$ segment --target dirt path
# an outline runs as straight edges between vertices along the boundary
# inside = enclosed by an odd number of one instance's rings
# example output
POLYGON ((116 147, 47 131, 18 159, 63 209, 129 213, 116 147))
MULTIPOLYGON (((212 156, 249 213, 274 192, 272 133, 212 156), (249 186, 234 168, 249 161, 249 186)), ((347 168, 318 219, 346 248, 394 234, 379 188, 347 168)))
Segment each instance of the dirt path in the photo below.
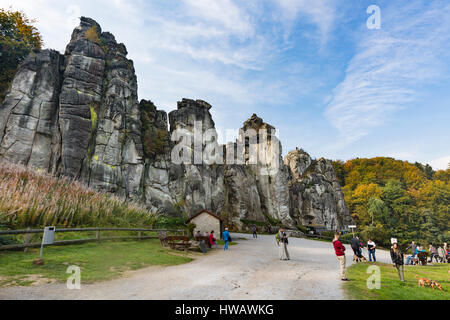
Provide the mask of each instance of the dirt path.
MULTIPOLYGON (((138 299, 152 300, 156 299, 171 300, 185 299, 190 300, 210 300, 247 299, 251 300, 310 299, 345 299, 338 276, 338 264, 331 243, 291 238, 289 248, 292 261, 278 261, 278 250, 273 236, 261 236, 255 241, 248 235, 236 235, 232 238, 244 237, 249 240, 240 240, 238 245, 230 247, 228 252, 219 249, 188 264, 170 267, 151 267, 137 271, 126 277, 106 282, 83 285, 81 290, 68 290, 65 284, 54 284, 29 287, 13 287, 0 290, 0 299, 44 299, 57 300, 98 299, 119 300, 138 299)), ((378 259, 383 262, 389 262, 388 252, 377 251, 378 259)), ((351 248, 347 248, 347 264, 351 264, 351 248)))

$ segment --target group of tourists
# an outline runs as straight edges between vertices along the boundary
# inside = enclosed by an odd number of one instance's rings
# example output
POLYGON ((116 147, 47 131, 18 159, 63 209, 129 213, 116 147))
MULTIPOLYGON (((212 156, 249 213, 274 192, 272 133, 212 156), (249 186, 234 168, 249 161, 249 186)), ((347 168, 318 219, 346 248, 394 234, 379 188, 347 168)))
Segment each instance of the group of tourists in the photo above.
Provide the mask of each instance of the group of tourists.
MULTIPOLYGON (((441 246, 437 248, 433 243, 429 243, 428 251, 429 255, 429 259, 428 262, 431 263, 434 261, 442 263, 450 263, 450 248, 446 242, 441 246)), ((419 245, 412 241, 405 250, 407 251, 411 248, 411 255, 407 256, 406 265, 411 265, 418 260, 417 257, 422 253, 427 253, 424 247, 419 245)))
MULTIPOLYGON (((390 254, 393 265, 397 269, 400 281, 405 282, 404 269, 405 262, 404 261, 405 253, 403 253, 397 241, 394 241, 390 250, 390 254)), ((341 233, 335 233, 333 244, 340 267, 340 276, 342 281, 348 281, 346 274, 346 258, 345 253, 346 249, 339 239, 340 239, 341 233)), ((430 242, 429 247, 430 260, 427 262, 433 262, 433 258, 437 262, 450 263, 450 249, 445 242, 442 247, 436 248, 437 247, 430 242)), ((424 248, 417 245, 413 240, 410 245, 406 249, 406 251, 410 249, 412 254, 406 258, 406 265, 408 265, 422 252, 426 252, 424 248)), ((362 248, 365 247, 357 235, 351 242, 351 246, 355 257, 362 258, 363 254, 362 248)), ((370 262, 376 262, 376 258, 375 254, 376 246, 375 242, 369 239, 366 246, 369 253, 369 258, 370 262)))
MULTIPOLYGON (((340 240, 341 233, 335 233, 333 244, 337 258, 339 262, 340 268, 340 276, 342 281, 348 281, 346 274, 346 254, 345 256, 346 249, 340 240)), ((394 264, 398 271, 401 281, 404 281, 404 270, 403 255, 399 249, 396 242, 391 249, 391 257, 394 264)), ((358 236, 352 238, 351 245, 355 257, 362 257, 362 252, 363 244, 360 240, 358 236)), ((376 262, 375 252, 376 248, 376 244, 370 239, 368 240, 367 247, 369 252, 370 260, 376 262)))
MULTIPOLYGON (((405 253, 402 252, 397 242, 393 242, 390 252, 391 258, 394 265, 397 268, 400 280, 405 283, 404 272, 404 259, 405 253)), ((450 255, 449 249, 447 243, 444 243, 443 248, 441 246, 438 250, 431 242, 429 246, 430 259, 428 262, 432 262, 435 257, 436 261, 446 263, 450 255), (441 251, 441 256, 439 252, 439 251, 441 251)), ((409 246, 405 250, 411 249, 412 255, 407 257, 406 265, 409 265, 414 258, 421 252, 425 253, 426 252, 423 247, 417 246, 413 240, 409 246)))
POLYGON ((376 248, 377 246, 373 240, 369 238, 368 242, 367 243, 365 247, 363 243, 358 236, 357 236, 352 239, 351 244, 352 249, 354 252, 355 257, 359 258, 357 259, 362 259, 363 257, 363 247, 367 248, 368 253, 370 262, 376 262, 376 254, 375 256, 376 248))

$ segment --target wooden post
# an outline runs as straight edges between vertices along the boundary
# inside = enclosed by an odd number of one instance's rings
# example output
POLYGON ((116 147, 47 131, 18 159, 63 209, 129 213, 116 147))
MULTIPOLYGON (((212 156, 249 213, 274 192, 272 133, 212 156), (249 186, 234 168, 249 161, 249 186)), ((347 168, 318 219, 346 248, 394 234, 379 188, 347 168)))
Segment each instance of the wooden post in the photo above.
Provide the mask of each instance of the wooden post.
MULTIPOLYGON (((26 245, 30 243, 31 241, 31 233, 30 235, 29 233, 25 235, 24 244, 26 245)), ((24 253, 28 252, 28 247, 25 247, 24 249, 24 253)), ((28 226, 27 230, 31 230, 30 226, 29 228, 28 226)))
POLYGON ((140 230, 138 233, 138 240, 141 240, 142 233, 140 230))
POLYGON ((98 229, 97 232, 96 237, 98 242, 100 242, 101 238, 100 233, 100 229, 98 229))

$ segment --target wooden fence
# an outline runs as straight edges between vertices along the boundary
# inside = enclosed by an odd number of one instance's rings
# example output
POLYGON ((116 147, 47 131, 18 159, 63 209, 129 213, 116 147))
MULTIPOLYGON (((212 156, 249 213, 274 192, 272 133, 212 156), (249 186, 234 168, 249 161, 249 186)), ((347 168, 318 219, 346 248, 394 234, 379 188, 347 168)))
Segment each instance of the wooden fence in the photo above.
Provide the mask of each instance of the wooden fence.
MULTIPOLYGON (((188 231, 173 229, 139 229, 117 228, 80 228, 66 229, 62 228, 60 229, 56 228, 55 235, 59 233, 84 232, 96 232, 96 238, 90 238, 67 240, 55 241, 52 245, 66 245, 105 241, 118 240, 138 240, 159 239, 158 235, 147 236, 142 233, 157 233, 161 232, 170 233, 174 235, 185 235, 188 231), (101 232, 107 232, 105 231, 122 232, 137 232, 137 236, 109 237, 101 237, 101 232)), ((30 242, 28 237, 25 237, 25 242, 20 244, 2 245, 0 247, 0 251, 25 249, 26 248, 33 248, 41 246, 41 242, 30 242)), ((27 229, 25 230, 14 230, 0 231, 0 236, 5 235, 19 235, 24 234, 28 235, 33 234, 43 234, 44 229, 27 229)))

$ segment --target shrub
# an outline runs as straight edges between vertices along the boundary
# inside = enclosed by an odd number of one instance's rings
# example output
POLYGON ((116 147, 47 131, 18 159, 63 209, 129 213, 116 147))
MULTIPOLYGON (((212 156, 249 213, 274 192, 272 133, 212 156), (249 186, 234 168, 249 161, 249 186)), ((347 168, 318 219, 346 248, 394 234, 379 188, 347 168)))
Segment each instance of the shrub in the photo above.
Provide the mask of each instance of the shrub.
POLYGON ((158 116, 158 112, 155 105, 150 101, 141 100, 140 104, 141 108, 142 136, 144 151, 146 157, 153 157, 159 154, 163 154, 165 151, 169 143, 169 136, 167 131, 165 127, 158 127, 159 122, 157 120, 158 116))
POLYGON ((195 224, 191 222, 191 224, 190 222, 187 226, 189 236, 192 237, 195 235, 193 234, 196 227, 197 227, 196 224, 195 224))
POLYGON ((185 219, 180 217, 160 216, 156 219, 155 228, 166 228, 170 229, 172 228, 174 229, 182 227, 182 228, 186 228, 185 219))
POLYGON ((327 238, 333 239, 334 237, 334 232, 332 231, 323 231, 322 233, 321 231, 321 236, 327 238))
POLYGON ((343 242, 350 243, 353 238, 353 237, 352 233, 348 233, 343 235, 340 237, 341 242, 343 242))
POLYGON ((300 225, 297 225, 297 228, 302 232, 305 234, 309 233, 308 232, 306 227, 302 225, 298 224, 300 225))
POLYGON ((87 30, 85 35, 87 39, 93 42, 100 44, 100 41, 98 31, 96 26, 92 26, 91 28, 87 30))

